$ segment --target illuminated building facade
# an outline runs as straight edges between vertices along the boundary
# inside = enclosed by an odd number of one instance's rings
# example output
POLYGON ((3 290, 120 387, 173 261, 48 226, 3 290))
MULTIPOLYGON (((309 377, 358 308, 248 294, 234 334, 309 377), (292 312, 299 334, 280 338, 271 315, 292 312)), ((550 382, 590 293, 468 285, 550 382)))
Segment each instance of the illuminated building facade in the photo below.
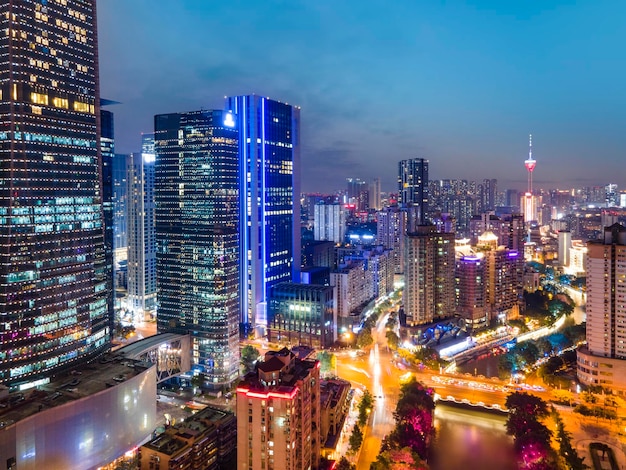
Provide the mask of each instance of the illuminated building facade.
POLYGON ((35 389, 9 394, 7 398, 0 398, 0 461, 3 469, 14 470, 67 469, 93 469, 100 468, 146 440, 157 425, 157 367, 152 364, 127 358, 121 355, 106 355, 87 365, 77 365, 76 374, 62 373, 55 377, 51 383, 40 385, 35 389))
POLYGON ((314 470, 319 468, 321 439, 320 400, 320 361, 309 359, 301 360, 286 348, 279 351, 271 351, 266 353, 264 362, 259 363, 256 371, 247 375, 237 388, 236 414, 237 418, 237 470, 314 470))
POLYGON ((576 374, 582 383, 590 385, 599 385, 622 395, 626 394, 626 322, 626 227, 616 224, 605 228, 602 239, 587 242, 587 268, 586 347, 580 347, 577 352, 578 369, 576 374))
POLYGON ((482 253, 474 255, 467 255, 459 257, 456 262, 455 276, 456 290, 456 313, 465 319, 468 329, 478 329, 488 325, 488 315, 487 298, 485 286, 487 264, 482 253))
POLYGON ((224 114, 221 110, 155 115, 155 178, 156 222, 158 288, 157 327, 159 332, 171 331, 192 334, 192 368, 204 374, 209 384, 217 388, 231 383, 238 378, 239 360, 239 236, 239 193, 237 129, 224 125, 224 114))
POLYGON ((281 283, 275 285, 271 288, 268 307, 268 325, 267 329, 268 339, 271 342, 298 344, 320 349, 330 348, 337 339, 336 321, 334 311, 334 304, 333 287, 309 284, 281 283))
POLYGON ((102 166, 103 222, 104 222, 105 270, 107 302, 108 317, 113 327, 115 300, 114 259, 114 193, 113 170, 114 148, 114 117, 112 112, 100 109, 101 125, 101 137, 100 142, 102 166))
POLYGON ((374 291, 374 278, 373 271, 369 269, 366 260, 356 260, 348 263, 336 271, 331 272, 330 276, 331 280, 331 285, 334 289, 335 309, 337 316, 337 320, 338 330, 342 332, 348 331, 352 331, 360 325, 360 313, 367 303, 375 298, 374 291))
POLYGON ((377 243, 392 251, 391 255, 393 259, 394 269, 394 274, 400 274, 404 273, 404 244, 407 225, 407 212, 401 209, 397 206, 390 206, 377 213, 377 243))
POLYGON ((245 330, 258 327, 260 331, 266 324, 267 296, 272 285, 282 282, 299 281, 299 271, 301 258, 300 231, 300 108, 256 95, 228 97, 226 103, 230 124, 239 130, 239 153, 241 244, 241 322, 245 330))
POLYGON ((455 250, 454 233, 438 232, 434 226, 430 225, 418 226, 416 231, 407 233, 405 241, 405 287, 403 291, 403 300, 406 317, 407 326, 415 326, 428 323, 453 316, 455 311, 455 250))
POLYGON ((233 468, 236 457, 237 423, 233 413, 208 406, 178 424, 167 428, 163 433, 141 446, 139 454, 139 470, 173 469, 214 470, 233 468))
POLYGON ((318 241, 323 241, 327 240, 336 243, 343 243, 346 231, 346 211, 341 204, 329 204, 319 203, 314 206, 314 239, 318 241))
POLYGON ((143 135, 142 152, 129 155, 127 170, 128 177, 127 226, 128 243, 127 270, 127 306, 136 321, 155 319, 157 296, 156 245, 155 209, 155 167, 154 136, 150 134, 143 135))
POLYGON ((102 209, 102 187, 96 13, 95 0, 68 0, 61 2, 0 1, 0 24, 4 33, 0 42, 0 321, 4 325, 0 337, 0 383, 16 384, 51 375, 58 369, 72 367, 79 361, 99 354, 109 348, 110 322, 107 305, 107 280, 102 209))
POLYGON ((399 162, 398 182, 398 201, 402 207, 413 207, 418 210, 415 221, 413 225, 422 225, 426 224, 428 209, 428 189, 429 185, 428 168, 429 164, 428 160, 421 158, 415 158, 413 159, 403 160, 399 162))

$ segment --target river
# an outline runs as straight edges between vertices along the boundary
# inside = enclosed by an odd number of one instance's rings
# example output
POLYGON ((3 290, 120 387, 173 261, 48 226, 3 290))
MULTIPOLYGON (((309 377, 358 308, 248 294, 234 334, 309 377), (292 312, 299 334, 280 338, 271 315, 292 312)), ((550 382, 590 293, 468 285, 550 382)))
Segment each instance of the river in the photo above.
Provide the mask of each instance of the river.
POLYGON ((486 377, 498 377, 498 364, 500 356, 491 355, 479 359, 473 360, 457 366, 457 372, 462 373, 468 373, 474 375, 482 375, 486 377))
POLYGON ((433 447, 433 454, 429 464, 432 470, 483 470, 487 469, 508 470, 516 470, 517 466, 511 437, 506 435, 505 423, 507 417, 494 414, 450 407, 439 402, 436 407, 435 416, 436 437, 433 447))

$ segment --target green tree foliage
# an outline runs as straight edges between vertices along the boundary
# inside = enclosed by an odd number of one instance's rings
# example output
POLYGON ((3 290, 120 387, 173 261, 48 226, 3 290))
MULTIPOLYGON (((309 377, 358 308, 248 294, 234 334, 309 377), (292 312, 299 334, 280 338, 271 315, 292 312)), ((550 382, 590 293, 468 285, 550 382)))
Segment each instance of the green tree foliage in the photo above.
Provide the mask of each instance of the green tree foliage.
POLYGON ((394 449, 381 452, 378 456, 376 461, 371 464, 370 470, 412 470, 416 469, 421 470, 428 470, 429 466, 414 452, 409 447, 405 447, 401 449, 394 449))
POLYGON ((335 465, 335 470, 356 470, 356 465, 352 464, 347 460, 345 456, 342 456, 340 460, 338 461, 336 467, 335 465))
POLYGON ((363 434, 358 424, 355 424, 351 435, 349 439, 350 451, 356 452, 360 447, 363 441, 363 434))
POLYGON ((242 348, 240 362, 243 368, 243 374, 253 371, 256 363, 260 355, 260 353, 257 349, 250 345, 247 345, 242 348))
POLYGON ((365 426, 368 418, 369 413, 373 406, 374 402, 374 398, 368 390, 365 390, 364 394, 359 404, 358 409, 359 411, 358 422, 360 426, 365 426))
POLYGON ((391 330, 386 332, 386 337, 388 346, 394 350, 398 349, 399 342, 399 338, 397 334, 393 331, 391 330))
POLYGON ((320 363, 320 371, 323 376, 326 376, 330 374, 334 373, 335 369, 336 369, 337 359, 334 354, 327 351, 322 351, 317 353, 317 359, 320 363))
POLYGON ((414 353, 414 360, 419 363, 421 363, 428 367, 432 369, 437 369, 442 363, 441 359, 438 352, 434 348, 428 347, 422 347, 417 349, 414 353))
POLYGON ((386 437, 381 448, 382 452, 401 449, 407 447, 419 455, 421 459, 428 460, 429 446, 434 433, 433 418, 435 406, 432 389, 427 388, 413 377, 410 381, 402 385, 400 397, 394 415, 396 425, 391 434, 386 437))
POLYGON ((371 327, 364 326, 357 335, 357 347, 361 349, 372 345, 374 341, 371 332, 371 327))
POLYGON ((554 412, 553 414, 557 425, 556 439, 559 443, 559 453, 561 457, 566 463, 568 468, 575 470, 584 470, 588 468, 584 463, 584 459, 579 456, 576 450, 572 445, 572 435, 565 430, 564 423, 558 413, 554 412))
POLYGON ((509 411, 509 415, 506 425, 507 433, 513 436, 516 450, 520 453, 523 449, 532 447, 547 456, 550 446, 551 431, 538 420, 548 415, 548 411, 547 404, 539 397, 523 392, 514 392, 508 396, 505 404, 509 411))

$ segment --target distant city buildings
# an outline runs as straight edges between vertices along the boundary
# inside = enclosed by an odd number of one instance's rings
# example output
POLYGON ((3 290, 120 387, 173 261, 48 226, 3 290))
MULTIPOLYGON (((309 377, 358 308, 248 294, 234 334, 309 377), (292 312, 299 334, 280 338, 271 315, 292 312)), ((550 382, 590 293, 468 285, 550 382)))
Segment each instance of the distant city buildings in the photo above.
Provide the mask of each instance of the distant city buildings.
POLYGON ((422 225, 426 224, 429 207, 429 201, 428 188, 429 184, 428 173, 428 160, 421 158, 412 158, 414 159, 403 160, 399 162, 398 171, 398 201, 401 207, 410 207, 416 209, 416 214, 409 217, 413 220, 412 225, 422 225))
POLYGON ((318 241, 331 241, 335 243, 344 243, 345 239, 346 229, 347 215, 346 211, 342 205, 337 203, 331 204, 318 203, 314 207, 314 239, 318 241))
POLYGON ((238 378, 239 372, 240 258, 240 220, 238 132, 230 114, 219 110, 155 115, 155 181, 158 290, 157 325, 159 332, 171 331, 191 334, 193 343, 192 351, 193 369, 204 375, 207 385, 218 388, 230 385, 238 378))
POLYGON ((405 261, 404 252, 405 235, 407 230, 407 211, 401 209, 396 205, 388 207, 377 213, 377 243, 381 245, 385 248, 391 250, 391 255, 393 259, 394 274, 403 274, 405 261))
POLYGON ((281 282, 299 281, 300 254, 300 109, 296 107, 255 95, 227 97, 225 118, 228 125, 239 130, 238 140, 239 162, 238 172, 240 192, 240 280, 241 323, 246 331, 257 328, 257 333, 262 334, 267 322, 267 299, 272 286, 281 282))

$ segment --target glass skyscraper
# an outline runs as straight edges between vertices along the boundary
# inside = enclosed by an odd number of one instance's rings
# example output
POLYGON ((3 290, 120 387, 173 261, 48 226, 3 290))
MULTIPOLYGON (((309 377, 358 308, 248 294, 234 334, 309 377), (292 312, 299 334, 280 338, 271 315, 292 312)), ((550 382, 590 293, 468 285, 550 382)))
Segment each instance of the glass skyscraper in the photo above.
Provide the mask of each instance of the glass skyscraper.
POLYGON ((413 211, 409 211, 410 219, 409 225, 423 225, 427 223, 428 205, 428 188, 429 184, 428 169, 429 161, 422 158, 412 158, 414 159, 403 160, 399 162, 398 182, 398 201, 402 207, 419 209, 417 215, 413 211))
POLYGON ((300 108, 256 95, 227 97, 226 108, 233 115, 227 114, 239 131, 239 171, 241 190, 241 280, 242 324, 246 330, 267 325, 267 300, 271 286, 281 282, 299 282, 300 258, 300 138, 299 134, 300 108))
POLYGON ((194 369, 204 374, 208 382, 216 387, 229 384, 238 378, 239 362, 239 317, 240 313, 239 290, 239 211, 238 134, 230 114, 226 115, 221 111, 198 111, 194 112, 159 115, 155 116, 155 181, 158 290, 157 325, 159 332, 172 331, 191 334, 193 344, 192 355, 194 369))
POLYGON ((0 23, 3 33, 0 38, 0 382, 15 385, 46 378, 60 368, 68 368, 81 359, 96 355, 109 347, 110 321, 107 309, 107 284, 102 207, 102 189, 97 41, 95 0, 33 1, 15 1, 1 0, 0 5, 0 23))

